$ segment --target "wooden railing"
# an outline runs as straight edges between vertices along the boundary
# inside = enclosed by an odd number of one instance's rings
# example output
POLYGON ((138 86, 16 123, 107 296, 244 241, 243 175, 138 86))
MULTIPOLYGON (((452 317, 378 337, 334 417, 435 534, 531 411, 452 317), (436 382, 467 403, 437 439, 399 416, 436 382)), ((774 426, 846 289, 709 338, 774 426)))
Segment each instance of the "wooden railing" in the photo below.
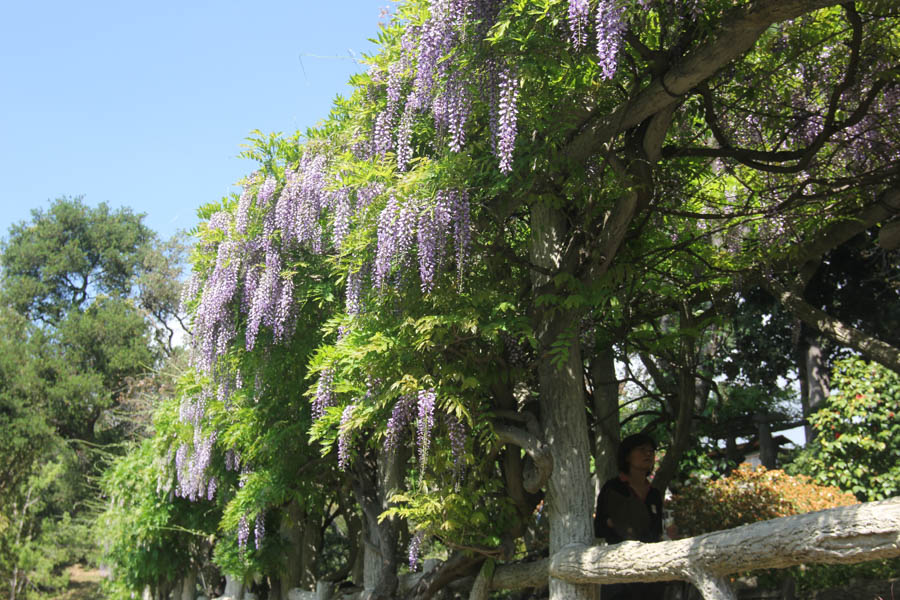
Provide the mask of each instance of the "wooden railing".
POLYGON ((541 561, 482 568, 472 588, 469 600, 483 600, 491 590, 546 586, 549 576, 577 584, 600 584, 673 580, 689 581, 698 588, 705 600, 736 600, 736 595, 727 576, 733 573, 772 568, 784 568, 801 564, 846 564, 900 556, 900 497, 882 501, 865 503, 769 520, 689 538, 650 544, 629 542, 608 546, 570 546, 541 561))

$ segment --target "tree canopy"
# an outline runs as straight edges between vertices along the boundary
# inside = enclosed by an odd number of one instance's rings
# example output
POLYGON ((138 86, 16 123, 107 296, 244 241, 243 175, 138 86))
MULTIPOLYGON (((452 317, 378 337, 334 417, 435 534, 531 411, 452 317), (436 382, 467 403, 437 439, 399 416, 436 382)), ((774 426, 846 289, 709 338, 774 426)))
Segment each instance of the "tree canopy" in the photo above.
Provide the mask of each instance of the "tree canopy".
MULTIPOLYGON (((456 557, 442 573, 471 568, 467 556, 506 560, 591 543, 592 473, 608 476, 620 429, 647 424, 668 448, 653 485, 667 487, 711 403, 748 397, 760 438, 772 437, 758 384, 774 381, 798 352, 771 353, 743 316, 795 323, 896 370, 900 357, 888 330, 864 327, 849 299, 816 302, 847 252, 896 268, 895 251, 874 245, 878 233, 898 212, 898 13, 891 2, 774 1, 408 0, 378 35, 380 49, 321 126, 291 137, 257 134, 245 154, 259 165, 243 182, 243 193, 203 207, 186 299, 192 318, 194 369, 180 399, 180 434, 171 436, 166 474, 179 498, 215 500, 222 508, 221 528, 235 537, 238 552, 231 572, 266 574, 299 583, 291 562, 264 559, 274 525, 286 540, 304 519, 313 549, 336 515, 363 528, 366 589, 384 599, 397 595, 398 543, 408 540, 410 569, 423 543, 439 543, 456 557), (769 368, 738 358, 750 336, 769 368), (619 384, 627 381, 639 390, 621 410, 619 384), (617 360, 630 374, 616 375, 617 360), (647 376, 633 374, 639 360, 647 376)), ((549 578, 550 598, 590 598, 590 587, 549 578)), ((876 284, 878 294, 896 308, 897 286, 876 284)), ((801 376, 809 388, 821 364, 807 359, 801 376)), ((434 575, 416 591, 427 597, 446 575, 434 575)))

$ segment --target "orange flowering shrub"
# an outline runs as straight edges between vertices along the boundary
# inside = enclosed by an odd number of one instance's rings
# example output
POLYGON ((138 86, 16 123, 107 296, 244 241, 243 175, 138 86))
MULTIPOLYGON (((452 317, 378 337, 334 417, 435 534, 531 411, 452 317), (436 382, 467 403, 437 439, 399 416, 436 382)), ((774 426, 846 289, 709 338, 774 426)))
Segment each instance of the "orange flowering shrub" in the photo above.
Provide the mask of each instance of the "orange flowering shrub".
POLYGON ((769 519, 857 503, 854 495, 834 487, 815 484, 808 477, 801 475, 789 475, 781 470, 768 470, 761 466, 755 469, 745 462, 727 477, 712 481, 691 481, 668 503, 681 536, 691 536, 769 519))

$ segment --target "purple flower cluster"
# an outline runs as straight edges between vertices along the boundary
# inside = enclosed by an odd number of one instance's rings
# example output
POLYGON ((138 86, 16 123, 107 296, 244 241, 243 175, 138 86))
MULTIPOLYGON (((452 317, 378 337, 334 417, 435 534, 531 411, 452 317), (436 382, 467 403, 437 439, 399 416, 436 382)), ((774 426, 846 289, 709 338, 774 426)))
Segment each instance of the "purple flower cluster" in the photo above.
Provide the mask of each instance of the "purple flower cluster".
POLYGON ((226 470, 236 472, 240 470, 241 464, 241 459, 240 452, 233 448, 226 450, 224 457, 224 463, 226 470))
POLYGON ((349 443, 350 433, 347 424, 356 407, 356 404, 350 404, 345 407, 342 414, 339 426, 338 441, 338 467, 344 472, 349 464, 349 443))
POLYGON ((232 219, 230 213, 223 211, 218 211, 211 215, 206 225, 208 230, 216 230, 228 234, 232 219))
POLYGON ((374 150, 377 156, 383 156, 392 149, 393 145, 392 129, 393 127, 394 114, 386 109, 376 116, 373 135, 374 150))
POLYGON ((359 315, 361 304, 362 287, 364 275, 363 270, 355 270, 348 273, 346 285, 346 298, 345 305, 347 314, 351 316, 359 315))
POLYGON ((292 329, 293 303, 293 297, 294 283, 292 277, 288 276, 280 279, 279 284, 280 293, 278 299, 278 304, 275 311, 275 317, 272 323, 273 336, 276 343, 280 342, 290 335, 292 329))
POLYGON ((182 398, 179 408, 179 420, 184 423, 190 424, 196 427, 199 425, 205 415, 206 401, 205 396, 201 396, 196 398, 186 396, 182 398))
POLYGON ((408 562, 410 571, 415 572, 418 568, 418 558, 421 544, 424 538, 424 530, 419 530, 414 534, 410 540, 408 548, 408 562))
POLYGON ((590 4, 589 0, 569 0, 567 17, 569 25, 570 32, 569 41, 577 52, 585 47, 587 40, 590 21, 590 4))
MULTIPOLYGON (((436 274, 441 266, 447 239, 452 238, 456 245, 457 257, 457 270, 461 278, 468 255, 471 238, 471 223, 468 196, 464 191, 447 190, 438 192, 430 203, 425 199, 412 199, 402 206, 393 195, 379 214, 378 224, 376 256, 374 268, 374 284, 381 290, 387 282, 393 268, 407 264, 415 244, 418 253, 419 270, 422 290, 427 293, 433 289, 436 274)), ((351 283, 348 278, 348 290, 351 283)))
POLYGON ((249 523, 246 515, 242 515, 239 520, 237 534, 237 538, 239 550, 243 552, 246 548, 250 533, 249 523))
POLYGON ((231 240, 225 240, 219 244, 215 266, 202 290, 199 304, 194 315, 194 339, 200 341, 194 359, 195 363, 202 372, 211 374, 217 357, 224 353, 235 334, 234 321, 229 306, 237 291, 240 262, 240 244, 231 240))
POLYGON ((332 242, 336 252, 340 252, 345 238, 348 234, 350 229, 351 205, 349 189, 345 188, 340 188, 331 195, 330 201, 333 207, 333 223, 332 242))
POLYGON ((211 462, 212 453, 217 437, 217 432, 212 432, 209 436, 202 438, 201 431, 197 426, 194 433, 193 449, 186 444, 180 444, 175 456, 176 495, 194 501, 208 495, 208 481, 206 477, 206 472, 211 462))
POLYGON ((496 147, 500 162, 499 167, 501 172, 508 174, 512 171, 512 159, 517 130, 517 125, 519 84, 518 77, 510 68, 504 68, 499 73, 499 95, 497 137, 496 147))
POLYGON ((314 420, 320 418, 324 413, 327 408, 334 405, 334 401, 333 380, 334 372, 332 368, 327 368, 321 371, 312 408, 312 415, 314 420))
POLYGON ((432 4, 432 16, 422 25, 418 40, 418 54, 416 58, 416 73, 410 97, 406 102, 411 102, 415 110, 424 110, 428 107, 433 97, 436 80, 442 77, 446 73, 448 66, 446 61, 441 62, 441 58, 450 52, 456 41, 456 36, 449 13, 446 0, 440 0, 432 4))
POLYGON ((454 470, 457 477, 461 477, 463 470, 465 458, 465 444, 467 436, 467 430, 465 424, 453 415, 447 415, 446 419, 452 454, 454 465, 454 470))
POLYGON ((420 214, 417 229, 417 244, 422 293, 428 293, 433 289, 435 273, 442 258, 445 242, 451 223, 451 208, 447 193, 439 192, 434 205, 430 210, 425 210, 420 214))
POLYGON ((597 45, 597 53, 602 71, 602 76, 607 79, 612 79, 617 69, 618 53, 626 26, 624 18, 624 9, 619 0, 599 0, 596 15, 597 45))
MULTIPOLYGON (((281 232, 282 248, 288 249, 301 244, 307 244, 314 252, 321 248, 321 226, 319 222, 323 208, 327 201, 327 160, 325 155, 309 150, 302 157, 298 170, 290 180, 286 172, 286 183, 278 202, 285 205, 281 211, 285 216, 283 220, 278 222, 281 232)), ((276 214, 280 213, 276 208, 276 214)))
POLYGON ((355 211, 358 216, 364 216, 374 199, 381 195, 384 191, 384 186, 378 183, 362 186, 356 190, 356 206, 355 211))
POLYGON ((247 182, 244 186, 238 204, 235 217, 235 231, 240 234, 245 234, 247 230, 249 222, 250 210, 254 194, 254 187, 259 183, 259 173, 255 173, 248 178, 247 182))
POLYGON ((258 551, 261 547, 262 541, 265 535, 265 527, 264 514, 261 512, 257 514, 255 521, 254 532, 255 546, 258 551))
POLYGON ((379 215, 377 225, 377 243, 374 278, 376 287, 382 288, 388 276, 396 250, 396 222, 399 216, 399 204, 393 193, 379 215))
POLYGON ((465 126, 471 110, 471 101, 469 95, 468 81, 464 80, 457 72, 454 76, 450 77, 447 83, 446 98, 446 118, 448 129, 450 149, 455 152, 460 152, 465 142, 465 126))
POLYGON ((472 232, 472 226, 468 193, 464 190, 460 191, 449 191, 451 203, 451 212, 453 223, 453 234, 457 252, 456 261, 458 284, 461 289, 464 274, 470 251, 472 232))
POLYGON ((402 172, 406 170, 413 154, 412 141, 412 133, 413 121, 415 113, 412 103, 407 103, 400 120, 397 135, 397 169, 402 172))
POLYGON ((433 389, 423 390, 418 392, 417 446, 418 445, 420 467, 423 471, 426 463, 431 440, 431 433, 434 423, 434 412, 436 395, 433 389))
POLYGON ((414 416, 416 407, 416 400, 414 396, 410 395, 404 395, 395 403, 391 416, 388 420, 386 429, 385 448, 386 451, 392 451, 398 444, 405 428, 410 424, 414 416))
MULTIPOLYGON (((314 251, 321 251, 321 227, 319 220, 326 201, 326 156, 308 148, 296 169, 286 169, 284 187, 272 207, 277 181, 270 175, 261 184, 256 194, 256 207, 262 214, 263 236, 252 239, 244 239, 249 226, 253 195, 252 191, 262 177, 258 173, 250 176, 239 200, 233 229, 227 212, 215 213, 207 224, 207 229, 222 231, 227 237, 218 244, 216 264, 200 288, 198 273, 192 286, 184 291, 187 298, 200 294, 200 300, 193 316, 193 364, 204 374, 213 374, 218 357, 223 355, 236 336, 236 315, 231 308, 241 284, 240 309, 246 316, 245 347, 253 350, 261 326, 271 327, 276 343, 285 338, 292 326, 293 282, 282 277, 282 253, 304 244, 314 251)), ((346 202, 338 201, 336 212, 350 212, 346 202)), ((338 243, 342 240, 338 218, 338 243)))
POLYGON ((247 317, 245 337, 245 345, 248 350, 252 350, 255 345, 256 338, 261 324, 270 326, 274 324, 276 316, 276 308, 280 294, 280 280, 281 262, 280 257, 274 248, 273 243, 271 251, 267 253, 265 267, 254 290, 247 317))
POLYGON ((256 204, 258 208, 263 209, 267 208, 271 199, 274 195, 276 187, 276 181, 273 176, 269 175, 260 187, 257 194, 256 204))

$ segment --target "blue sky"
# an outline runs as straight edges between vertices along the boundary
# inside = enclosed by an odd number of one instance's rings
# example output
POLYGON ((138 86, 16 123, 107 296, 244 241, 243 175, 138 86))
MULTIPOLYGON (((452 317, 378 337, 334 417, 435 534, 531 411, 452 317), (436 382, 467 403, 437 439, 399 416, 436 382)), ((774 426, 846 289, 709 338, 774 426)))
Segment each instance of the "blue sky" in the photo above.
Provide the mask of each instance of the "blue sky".
POLYGON ((196 225, 195 208, 231 192, 233 183, 253 168, 253 163, 237 158, 242 143, 252 130, 291 132, 308 128, 326 116, 334 96, 348 91, 349 74, 365 69, 351 57, 373 52, 381 10, 391 5, 390 0, 290 1, 223 1, 71 2, 34 0, 4 3, 0 25, 0 216, 0 236, 5 237, 10 224, 30 218, 30 210, 58 197, 83 195, 85 203, 128 206, 147 215, 144 222, 164 236, 196 225))

